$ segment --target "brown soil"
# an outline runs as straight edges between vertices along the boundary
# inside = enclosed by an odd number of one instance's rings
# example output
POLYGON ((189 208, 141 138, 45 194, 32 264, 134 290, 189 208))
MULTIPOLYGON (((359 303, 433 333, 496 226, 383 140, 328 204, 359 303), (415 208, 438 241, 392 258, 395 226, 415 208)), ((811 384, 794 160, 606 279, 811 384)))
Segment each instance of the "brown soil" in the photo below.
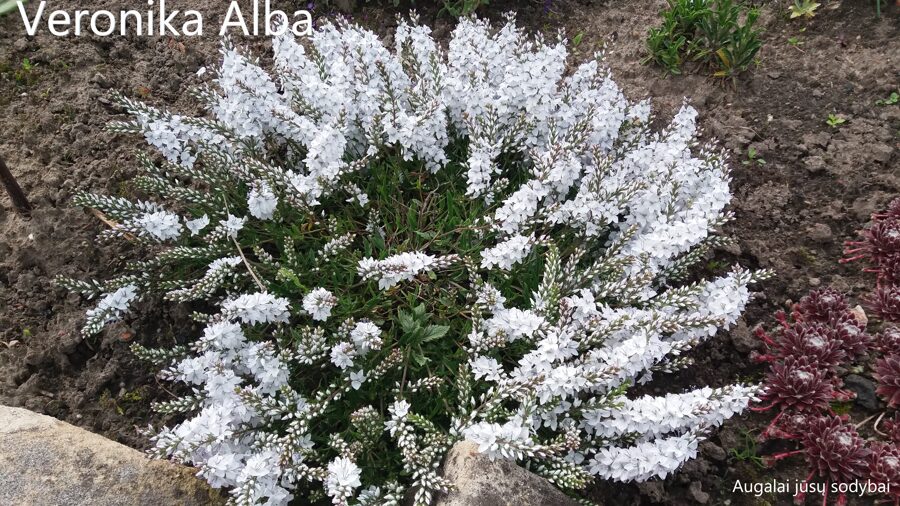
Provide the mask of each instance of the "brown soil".
MULTIPOLYGON (((759 67, 733 85, 707 78, 705 69, 666 78, 658 68, 641 64, 647 28, 657 23, 664 0, 646 2, 554 0, 548 12, 540 1, 518 6, 520 23, 551 35, 563 27, 569 35, 584 34, 574 56, 581 61, 602 48, 617 81, 633 99, 649 96, 664 118, 687 96, 700 111, 704 131, 732 151, 736 221, 727 228, 738 244, 711 257, 707 269, 719 272, 727 262, 774 269, 778 276, 766 283, 740 325, 694 354, 698 364, 675 380, 681 386, 759 379, 762 370, 747 358, 756 344, 749 329, 760 323, 771 324, 771 312, 813 287, 830 285, 855 294, 865 293, 873 282, 856 267, 838 265, 842 245, 875 211, 900 192, 900 105, 875 106, 900 86, 900 9, 890 4, 876 20, 873 2, 860 0, 828 1, 809 21, 788 21, 786 0, 763 2, 761 24, 765 31, 759 67), (841 114, 849 121, 836 129, 824 123, 829 113, 841 114), (751 146, 766 163, 742 164, 751 146), (790 45, 789 37, 796 37, 802 45, 790 45)), ((129 320, 94 340, 79 340, 78 331, 86 303, 51 284, 55 275, 104 278, 137 253, 127 246, 98 244, 93 240, 104 225, 69 203, 76 189, 127 195, 129 189, 121 183, 134 171, 134 150, 141 148, 139 139, 104 132, 104 125, 122 115, 108 100, 111 89, 183 111, 197 108, 186 92, 195 81, 195 70, 217 59, 215 29, 225 10, 221 2, 202 0, 189 6, 204 13, 207 36, 202 38, 116 37, 53 37, 44 31, 28 38, 16 12, 0 20, 0 152, 36 207, 30 219, 17 216, 5 194, 0 200, 0 403, 25 407, 62 419, 139 448, 148 443, 134 428, 164 421, 151 414, 150 401, 168 396, 150 369, 133 358, 126 342, 133 333, 141 344, 169 344, 189 339, 197 330, 159 322, 186 321, 178 312, 162 314, 148 304, 142 317, 129 320), (32 71, 15 76, 26 57, 34 64, 32 71)), ((797 478, 803 470, 795 461, 767 471, 731 455, 745 446, 744 431, 760 429, 766 418, 757 416, 731 421, 703 446, 702 456, 669 479, 636 486, 600 484, 591 494, 605 504, 789 504, 787 496, 757 498, 731 493, 734 482, 797 478)), ((372 1, 355 16, 360 23, 386 34, 393 24, 394 11, 372 7, 372 1)), ((441 36, 448 35, 452 22, 420 4, 423 20, 441 36)), ((119 0, 107 0, 90 6, 117 10, 133 4, 119 0)), ((54 1, 51 9, 86 8, 84 2, 54 1)), ((491 2, 490 14, 515 7, 513 2, 491 2)), ((864 417, 871 413, 858 406, 852 415, 864 417)), ((252 43, 264 52, 265 40, 252 43)), ((183 9, 187 2, 169 2, 183 9)))

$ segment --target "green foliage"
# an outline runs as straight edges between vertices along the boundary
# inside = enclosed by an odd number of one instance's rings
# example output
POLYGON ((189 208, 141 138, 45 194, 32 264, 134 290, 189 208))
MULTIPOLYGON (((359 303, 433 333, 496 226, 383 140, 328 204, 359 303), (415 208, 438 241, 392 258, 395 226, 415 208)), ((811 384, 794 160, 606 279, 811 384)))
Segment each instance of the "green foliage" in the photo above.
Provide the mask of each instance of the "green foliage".
POLYGON ((762 158, 758 156, 758 153, 756 149, 749 146, 746 159, 742 161, 743 165, 765 165, 766 161, 762 158))
POLYGON ((742 430, 741 433, 742 446, 731 448, 728 452, 733 459, 743 462, 749 462, 762 469, 766 468, 765 462, 763 458, 759 456, 756 437, 750 431, 742 430))
POLYGON ((732 78, 751 67, 762 44, 759 30, 753 29, 759 14, 756 8, 746 9, 730 0, 669 0, 669 8, 662 13, 663 25, 650 29, 647 41, 649 54, 644 61, 657 63, 673 74, 680 74, 685 63, 697 62, 712 69, 715 77, 732 78))
POLYGON ((800 37, 793 36, 787 39, 788 44, 798 49, 805 43, 798 38, 800 37))
POLYGON ((832 411, 836 414, 840 416, 848 414, 851 410, 853 406, 853 402, 841 401, 835 401, 830 404, 832 411))
MULTIPOLYGON (((4 16, 17 9, 17 0, 7 0, 0 2, 0 17, 4 16)), ((24 5, 28 0, 22 0, 24 5)))
POLYGON ((15 66, 11 66, 6 64, 0 64, 0 75, 7 79, 12 79, 17 86, 24 87, 35 84, 38 80, 39 74, 36 69, 37 65, 28 58, 23 58, 19 65, 15 66))
POLYGON ((572 43, 572 48, 576 48, 580 45, 582 41, 584 36, 584 32, 580 32, 573 38, 572 43))
POLYGON ((848 120, 839 115, 833 114, 829 114, 827 120, 826 118, 826 122, 831 128, 836 128, 843 124, 848 120))
POLYGON ((489 0, 443 0, 443 7, 442 12, 445 12, 454 17, 463 17, 473 14, 478 8, 489 4, 489 0))
POLYGON ((880 99, 875 102, 875 104, 881 106, 894 105, 900 103, 900 93, 895 91, 891 93, 889 97, 885 99, 880 99))
POLYGON ((794 5, 789 6, 790 16, 791 19, 802 17, 810 18, 815 16, 815 11, 820 7, 819 3, 812 0, 794 0, 794 5))

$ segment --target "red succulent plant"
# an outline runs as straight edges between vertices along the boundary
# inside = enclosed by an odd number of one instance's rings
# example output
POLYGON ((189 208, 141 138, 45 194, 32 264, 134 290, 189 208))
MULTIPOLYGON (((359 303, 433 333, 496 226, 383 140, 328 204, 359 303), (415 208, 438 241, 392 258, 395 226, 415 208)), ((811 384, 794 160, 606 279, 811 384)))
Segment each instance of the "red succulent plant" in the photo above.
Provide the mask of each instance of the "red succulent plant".
MULTIPOLYGON (((781 325, 771 334, 757 328, 757 334, 766 346, 766 353, 755 358, 770 365, 756 412, 775 408, 779 411, 760 437, 798 441, 800 445, 798 449, 773 455, 765 459, 769 464, 794 455, 803 455, 810 469, 806 481, 817 479, 825 482, 824 506, 828 504, 830 484, 868 479, 869 492, 885 493, 896 506, 900 506, 900 413, 896 413, 883 424, 884 433, 878 427, 885 413, 878 414, 873 431, 885 439, 861 437, 847 415, 837 416, 832 407, 832 401, 850 399, 854 394, 841 390, 841 375, 851 360, 865 369, 874 362, 874 378, 878 384, 875 392, 886 400, 889 409, 900 407, 900 326, 884 326, 874 337, 866 332, 867 318, 856 309, 851 310, 848 298, 837 290, 825 288, 813 291, 792 306, 789 318, 782 310, 774 315, 781 325), (872 490, 872 484, 879 484, 880 488, 872 490)), ((896 199, 885 213, 873 215, 872 225, 861 233, 861 240, 846 243, 844 263, 862 258, 871 265, 865 270, 877 273, 876 289, 866 302, 872 314, 884 322, 900 322, 900 199, 896 199)), ((841 493, 835 503, 840 506, 846 503, 846 495, 841 493)), ((801 493, 794 498, 802 504, 805 495, 801 493)), ((860 427, 877 415, 872 415, 861 422, 860 427)))
POLYGON ((891 420, 886 420, 884 426, 888 439, 898 445, 900 445, 900 413, 895 413, 894 418, 891 420))
POLYGON ((765 385, 760 397, 761 401, 770 404, 761 410, 778 407, 780 411, 791 410, 801 412, 816 412, 828 408, 831 401, 835 399, 836 392, 827 372, 811 362, 809 358, 804 356, 798 357, 788 356, 781 362, 774 363, 766 379, 765 385))
POLYGON ((878 382, 876 393, 884 398, 890 408, 900 406, 900 355, 896 354, 891 354, 880 359, 876 362, 875 377, 878 382))
POLYGON ((900 218, 900 198, 895 198, 888 206, 888 207, 884 213, 875 215, 876 218, 888 218, 892 217, 896 218, 900 218))
MULTIPOLYGON (((859 436, 855 427, 840 417, 834 416, 824 416, 813 420, 807 425, 802 441, 804 454, 811 471, 828 482, 849 482, 864 476, 868 471, 868 458, 871 452, 866 446, 866 441, 859 436)), ((838 498, 838 504, 843 504, 846 500, 843 495, 838 498)), ((827 488, 825 500, 827 503, 827 488)))
POLYGON ((848 311, 849 307, 848 301, 846 295, 839 291, 831 288, 824 288, 811 291, 809 294, 801 298, 799 302, 793 305, 792 314, 795 320, 818 322, 826 323, 834 316, 844 314, 848 311))
POLYGON ((832 329, 834 333, 833 338, 840 343, 843 349, 850 358, 859 358, 867 353, 873 338, 865 332, 866 325, 858 320, 856 316, 848 312, 844 314, 833 316, 827 326, 832 329))
MULTIPOLYGON (((825 481, 825 494, 823 504, 827 504, 830 483, 846 483, 866 476, 869 472, 869 458, 872 452, 866 445, 866 440, 860 437, 855 427, 840 416, 826 415, 824 416, 807 416, 803 418, 801 433, 789 438, 800 440, 802 447, 796 450, 774 455, 766 459, 768 465, 790 456, 802 454, 805 458, 810 471, 805 481, 819 478, 825 481)), ((799 491, 794 499, 799 505, 804 503, 805 493, 799 491)), ((846 496, 842 493, 837 500, 838 505, 846 504, 846 496)))
POLYGON ((867 301, 870 308, 876 316, 887 322, 900 323, 900 283, 893 285, 884 285, 877 287, 874 293, 867 301))
POLYGON ((900 354, 900 327, 894 326, 888 326, 875 336, 875 342, 877 347, 880 352, 886 355, 893 354, 900 354))
POLYGON ((759 398, 764 405, 750 408, 755 411, 767 411, 776 408, 778 412, 760 436, 761 441, 773 437, 792 439, 791 434, 798 432, 797 421, 793 415, 815 414, 825 411, 831 411, 830 402, 837 400, 847 400, 854 395, 850 392, 844 392, 835 387, 841 383, 839 379, 830 374, 828 370, 817 366, 809 357, 803 356, 799 357, 789 356, 773 363, 768 374, 759 398))
POLYGON ((840 262, 848 262, 860 259, 864 259, 872 266, 866 270, 878 273, 878 283, 889 285, 900 282, 896 276, 900 268, 900 213, 900 199, 895 199, 885 213, 873 215, 872 225, 867 229, 861 232, 861 240, 845 242, 845 258, 840 262))
POLYGON ((841 341, 835 338, 836 332, 825 324, 817 322, 805 322, 801 321, 785 328, 774 337, 768 335, 760 327, 756 333, 764 342, 769 350, 768 354, 757 357, 758 361, 770 361, 783 360, 788 357, 798 358, 806 357, 813 363, 818 364, 821 368, 832 369, 839 365, 848 357, 841 341))
POLYGON ((900 502, 900 447, 895 443, 884 443, 882 442, 871 445, 871 452, 868 457, 868 479, 875 484, 882 484, 895 503, 900 502))

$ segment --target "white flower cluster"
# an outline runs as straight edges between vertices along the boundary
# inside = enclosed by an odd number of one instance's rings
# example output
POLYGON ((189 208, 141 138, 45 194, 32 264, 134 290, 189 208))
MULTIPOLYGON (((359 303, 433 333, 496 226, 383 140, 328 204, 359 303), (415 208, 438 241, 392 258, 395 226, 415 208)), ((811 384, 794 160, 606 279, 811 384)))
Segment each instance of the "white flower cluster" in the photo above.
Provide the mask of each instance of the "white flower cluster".
POLYGON ((288 309, 289 301, 266 293, 251 293, 241 295, 235 299, 227 301, 223 304, 223 314, 248 324, 276 322, 288 322, 289 314, 288 309))
POLYGON ((696 425, 717 426, 727 419, 746 408, 746 400, 753 397, 756 391, 756 387, 734 386, 716 390, 707 387, 679 394, 668 394, 661 397, 646 396, 633 400, 626 399, 613 408, 609 407, 585 410, 584 415, 584 424, 598 436, 610 439, 633 433, 641 437, 654 437, 679 431, 682 428, 696 425))
POLYGON ((394 286, 403 281, 409 281, 417 275, 435 266, 435 257, 421 252, 413 253, 403 253, 391 256, 383 260, 376 260, 370 257, 360 260, 358 266, 358 273, 364 279, 378 279, 378 287, 383 290, 394 286))
POLYGON ((97 332, 104 326, 112 322, 119 320, 124 314, 128 312, 130 305, 138 296, 137 287, 133 284, 128 284, 105 296, 99 301, 96 307, 88 311, 86 315, 86 323, 82 331, 83 336, 88 336, 97 332))
POLYGON ((189 413, 183 422, 156 435, 157 453, 194 464, 214 487, 229 487, 237 504, 283 504, 318 487, 336 505, 399 504, 406 488, 415 488, 414 503, 424 505, 450 486, 436 471, 452 442, 467 437, 492 457, 517 459, 567 490, 582 488, 595 477, 627 481, 668 475, 694 455, 704 432, 745 409, 757 390, 739 385, 628 399, 627 386, 688 365, 685 353, 735 322, 751 296, 747 286, 765 276, 738 269, 716 279, 680 285, 681 275, 715 243, 714 230, 728 219, 729 177, 724 160, 713 147, 696 145, 696 111, 685 105, 662 132, 651 132, 649 104, 629 102, 597 59, 567 71, 565 42, 528 37, 510 21, 498 29, 483 21, 463 19, 443 52, 426 27, 402 21, 389 49, 372 33, 356 26, 325 24, 303 44, 286 35, 275 39, 272 73, 228 45, 215 81, 199 93, 209 102, 210 118, 178 116, 123 99, 135 119, 116 128, 141 134, 167 158, 163 168, 147 167, 162 198, 180 200, 195 219, 183 219, 156 206, 93 195, 80 200, 129 225, 122 231, 158 241, 178 241, 152 260, 137 264, 133 283, 106 297, 90 316, 101 325, 125 311, 137 292, 164 286, 173 300, 209 300, 222 310, 199 318, 208 327, 186 355, 173 356, 165 378, 189 384, 195 393, 164 406, 189 413), (438 230, 419 230, 457 178, 460 190, 453 210, 484 209, 438 230), (414 203, 384 196, 384 184, 413 184, 414 203), (197 279, 163 280, 161 272, 196 272, 197 279), (391 470, 364 468, 368 459, 390 459, 391 470), (202 183, 203 191, 182 185, 187 178, 202 183), (439 422, 427 416, 447 408, 439 422), (401 177, 381 173, 400 167, 401 177), (351 429, 364 418, 366 431, 351 429))
POLYGON ((309 292, 303 299, 302 303, 304 310, 310 314, 313 320, 324 321, 330 317, 331 311, 337 303, 337 298, 328 290, 320 287, 309 292))

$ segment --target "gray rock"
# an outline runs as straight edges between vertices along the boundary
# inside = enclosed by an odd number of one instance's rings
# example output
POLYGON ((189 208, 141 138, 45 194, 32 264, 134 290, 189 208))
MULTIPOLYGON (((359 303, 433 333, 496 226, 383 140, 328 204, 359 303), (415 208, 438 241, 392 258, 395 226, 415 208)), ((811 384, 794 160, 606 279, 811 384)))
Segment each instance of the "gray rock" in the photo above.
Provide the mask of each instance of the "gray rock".
POLYGON ((438 498, 435 506, 540 506, 544 505, 565 506, 573 506, 577 504, 548 481, 518 466, 515 462, 500 459, 492 460, 477 451, 477 445, 468 441, 456 443, 448 454, 444 463, 443 476, 454 484, 454 491, 438 498))
POLYGON ((707 504, 710 498, 710 495, 702 490, 702 483, 698 481, 695 481, 690 484, 689 489, 691 496, 697 503, 702 504, 707 504))
POLYGON ((703 455, 717 462, 724 462, 727 458, 727 453, 722 447, 710 441, 705 441, 700 443, 700 449, 703 455))
POLYGON ((223 498, 194 475, 195 470, 166 461, 152 460, 138 451, 50 417, 19 408, 0 406, 0 504, 42 506, 60 505, 123 506, 156 504, 161 505, 213 505, 224 504, 223 498))
POLYGON ((821 223, 817 223, 807 228, 807 235, 812 241, 822 244, 833 242, 833 233, 831 229, 828 225, 821 223))
POLYGON ((873 411, 879 409, 879 401, 876 395, 876 387, 872 381, 864 377, 855 374, 851 374, 844 378, 844 383, 846 387, 857 394, 855 403, 868 410, 873 411))
POLYGON ((101 73, 96 73, 90 80, 90 82, 95 84, 103 89, 108 89, 112 87, 113 83, 106 76, 101 73))

